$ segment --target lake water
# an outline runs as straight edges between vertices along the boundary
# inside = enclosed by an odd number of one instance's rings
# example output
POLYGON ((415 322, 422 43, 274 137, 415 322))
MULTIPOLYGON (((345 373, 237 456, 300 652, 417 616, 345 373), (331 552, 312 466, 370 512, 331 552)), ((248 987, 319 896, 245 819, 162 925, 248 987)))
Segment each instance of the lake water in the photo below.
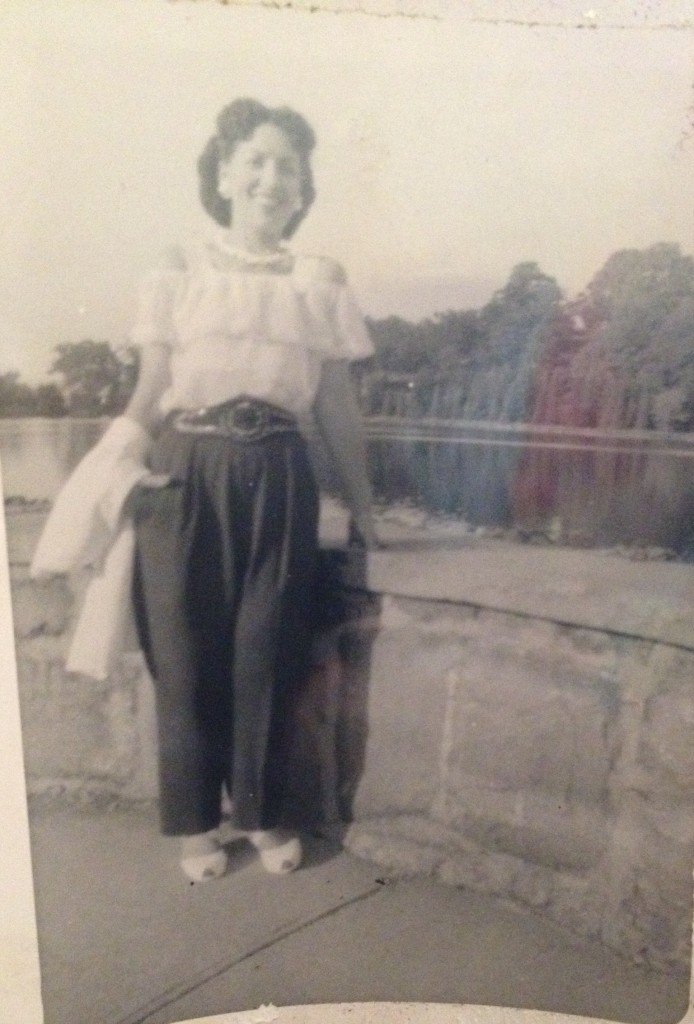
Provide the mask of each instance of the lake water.
MULTIPOLYGON (((678 552, 694 550, 694 437, 616 431, 613 435, 494 424, 447 424, 366 420, 370 472, 379 500, 387 504, 406 501, 436 513, 456 516, 474 525, 524 528, 531 531, 559 532, 566 541, 587 546, 639 542, 671 548, 678 552)), ((107 420, 35 419, 0 419, 0 450, 5 498, 52 499, 81 457, 93 446, 107 425, 107 420)), ((317 457, 320 475, 326 479, 325 459, 317 457)))
POLYGON ((22 418, 18 419, 0 419, 0 457, 5 498, 53 499, 69 473, 98 439, 107 425, 107 421, 87 420, 22 418))
POLYGON ((378 494, 386 504, 407 499, 434 512, 458 517, 473 525, 521 529, 530 536, 547 537, 572 545, 589 547, 635 543, 668 548, 680 553, 694 552, 694 436, 646 431, 608 431, 479 422, 399 421, 389 418, 367 420, 371 476, 378 494))

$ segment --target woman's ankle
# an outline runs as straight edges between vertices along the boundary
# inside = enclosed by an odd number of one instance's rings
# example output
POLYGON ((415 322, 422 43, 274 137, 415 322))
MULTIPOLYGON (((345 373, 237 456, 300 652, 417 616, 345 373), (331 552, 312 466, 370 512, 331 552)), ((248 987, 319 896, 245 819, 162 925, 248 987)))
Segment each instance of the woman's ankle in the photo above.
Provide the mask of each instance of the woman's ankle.
POLYGON ((285 844, 290 840, 295 837, 296 833, 280 826, 277 826, 272 828, 248 831, 245 833, 248 839, 256 849, 271 849, 285 844))
POLYGON ((205 832, 181 836, 180 841, 182 856, 188 857, 197 856, 202 856, 216 852, 219 848, 219 842, 216 828, 205 832))

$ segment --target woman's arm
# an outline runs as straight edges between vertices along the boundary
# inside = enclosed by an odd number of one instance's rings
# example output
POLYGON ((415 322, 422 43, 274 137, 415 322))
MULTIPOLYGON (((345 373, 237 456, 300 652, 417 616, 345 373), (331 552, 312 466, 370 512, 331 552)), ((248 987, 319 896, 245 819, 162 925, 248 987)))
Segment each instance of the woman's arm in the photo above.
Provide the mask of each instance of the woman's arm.
POLYGON ((159 402, 170 381, 169 363, 170 359, 168 346, 151 344, 142 347, 140 351, 140 363, 136 387, 123 415, 133 420, 149 432, 156 428, 160 420, 159 402))
POLYGON ((339 477, 354 524, 369 548, 378 546, 378 539, 373 521, 372 494, 367 472, 366 454, 362 431, 360 414, 347 361, 330 361, 324 362, 314 407, 317 425, 339 477))

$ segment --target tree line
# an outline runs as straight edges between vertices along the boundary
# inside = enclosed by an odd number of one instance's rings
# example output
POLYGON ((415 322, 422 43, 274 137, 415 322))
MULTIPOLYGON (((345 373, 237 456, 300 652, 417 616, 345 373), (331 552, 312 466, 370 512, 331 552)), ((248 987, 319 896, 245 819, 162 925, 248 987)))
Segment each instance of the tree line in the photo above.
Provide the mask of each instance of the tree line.
POLYGON ((371 414, 562 425, 591 428, 694 430, 694 258, 682 254, 677 244, 659 243, 644 250, 623 250, 612 255, 579 296, 567 300, 556 281, 531 261, 515 266, 507 282, 481 310, 449 311, 414 325, 396 317, 368 321, 377 351, 375 361, 360 375, 364 409, 371 414))
POLYGON ((138 370, 138 352, 133 346, 126 346, 116 349, 107 341, 86 339, 76 343, 63 343, 56 346, 49 372, 58 381, 33 387, 22 381, 17 372, 0 373, 0 417, 67 417, 88 418, 117 415, 123 410, 134 388, 138 370))
MULTIPOLYGON (((356 368, 363 410, 365 414, 564 425, 586 427, 694 430, 694 260, 672 243, 659 243, 644 250, 624 250, 611 255, 578 298, 566 299, 556 281, 532 261, 515 265, 507 281, 481 309, 449 310, 415 323, 399 317, 366 318, 377 353, 356 368)), ((94 416, 117 415, 126 404, 137 377, 137 353, 132 347, 113 348, 107 341, 88 340, 57 345, 50 371, 56 382, 31 388, 15 373, 0 374, 0 416, 94 416)))

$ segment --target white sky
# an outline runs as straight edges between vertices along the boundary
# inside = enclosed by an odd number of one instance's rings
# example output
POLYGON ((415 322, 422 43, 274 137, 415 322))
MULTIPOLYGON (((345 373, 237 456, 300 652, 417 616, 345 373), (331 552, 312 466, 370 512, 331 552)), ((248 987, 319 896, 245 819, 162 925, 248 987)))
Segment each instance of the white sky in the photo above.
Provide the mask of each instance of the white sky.
POLYGON ((83 0, 68 2, 1 0, 0 16, 0 187, 7 200, 0 224, 0 372, 16 368, 30 381, 46 374, 54 344, 92 337, 123 343, 131 323, 138 280, 163 247, 212 225, 198 208, 195 163, 222 105, 240 94, 294 106, 308 117, 320 138, 314 164, 319 198, 294 241, 297 248, 331 254, 345 263, 365 312, 421 317, 441 308, 480 305, 519 260, 536 260, 571 295, 583 287, 612 251, 670 240, 694 251, 694 29, 630 27, 589 29, 486 23, 464 17, 462 4, 441 20, 263 9, 159 0, 83 0))

